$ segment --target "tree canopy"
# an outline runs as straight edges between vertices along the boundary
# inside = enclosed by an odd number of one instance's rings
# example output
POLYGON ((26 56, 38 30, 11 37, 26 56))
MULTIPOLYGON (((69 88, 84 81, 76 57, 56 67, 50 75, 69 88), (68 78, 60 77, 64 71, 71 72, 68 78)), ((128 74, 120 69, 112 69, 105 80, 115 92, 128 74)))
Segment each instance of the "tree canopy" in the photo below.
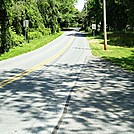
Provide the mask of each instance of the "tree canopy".
POLYGON ((77 22, 77 18, 79 13, 77 9, 75 8, 74 4, 77 0, 1 0, 0 3, 0 53, 3 53, 9 50, 11 47, 19 45, 19 44, 24 42, 25 32, 29 30, 29 34, 25 36, 30 38, 28 39, 32 39, 48 34, 59 32, 61 28, 72 26, 76 24, 77 22), (29 20, 29 26, 28 28, 24 28, 23 24, 25 20, 29 20))
MULTIPOLYGON (((106 0, 107 18, 107 25, 108 29, 113 30, 122 30, 129 26, 129 28, 133 29, 134 27, 134 7, 134 1, 132 0, 106 0)), ((92 23, 94 23, 98 26, 99 25, 101 25, 101 29, 103 29, 103 0, 87 0, 85 4, 84 8, 82 12, 83 16, 82 17, 84 18, 82 23, 83 25, 83 29, 87 29, 87 27, 91 26, 92 23)))

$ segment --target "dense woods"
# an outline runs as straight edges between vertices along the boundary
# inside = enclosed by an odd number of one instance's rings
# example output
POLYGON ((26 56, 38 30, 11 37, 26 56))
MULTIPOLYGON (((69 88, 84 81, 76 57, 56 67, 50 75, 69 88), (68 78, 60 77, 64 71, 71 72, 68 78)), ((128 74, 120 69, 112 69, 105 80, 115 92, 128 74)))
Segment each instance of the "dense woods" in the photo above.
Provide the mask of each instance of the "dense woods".
POLYGON ((60 31, 63 27, 67 27, 76 25, 77 15, 78 15, 78 11, 74 6, 74 2, 75 4, 76 0, 1 0, 0 3, 0 53, 3 53, 9 50, 9 49, 22 43, 24 43, 24 39, 30 40, 36 38, 50 34, 52 34, 60 31), (29 20, 29 27, 24 28, 26 27, 23 26, 24 20, 29 20))
MULTIPOLYGON (((133 30, 134 26, 134 0, 106 0, 107 18, 107 29, 111 31, 124 30, 127 29, 125 28, 133 30)), ((81 21, 82 27, 83 29, 90 30, 90 27, 92 23, 98 24, 97 25, 97 29, 103 30, 103 0, 86 0, 84 8, 80 16, 82 17, 79 19, 83 20, 81 21)))

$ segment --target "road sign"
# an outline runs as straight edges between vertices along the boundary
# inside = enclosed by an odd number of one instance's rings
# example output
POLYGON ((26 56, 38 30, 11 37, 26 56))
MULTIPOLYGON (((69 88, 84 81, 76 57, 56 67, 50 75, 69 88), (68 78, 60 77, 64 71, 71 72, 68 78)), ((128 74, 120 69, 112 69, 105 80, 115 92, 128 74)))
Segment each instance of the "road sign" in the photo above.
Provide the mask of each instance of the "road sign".
POLYGON ((29 20, 24 20, 23 23, 23 27, 29 27, 29 20))
POLYGON ((96 24, 92 24, 92 29, 95 30, 96 30, 96 24))

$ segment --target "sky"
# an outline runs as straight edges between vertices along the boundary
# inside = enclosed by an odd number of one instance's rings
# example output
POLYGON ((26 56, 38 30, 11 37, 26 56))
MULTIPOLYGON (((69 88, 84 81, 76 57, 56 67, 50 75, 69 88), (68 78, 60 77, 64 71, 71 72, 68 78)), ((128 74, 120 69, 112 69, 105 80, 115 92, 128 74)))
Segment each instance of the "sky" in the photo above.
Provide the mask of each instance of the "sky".
POLYGON ((82 10, 84 6, 84 0, 78 0, 78 2, 75 6, 79 11, 83 11, 82 10))

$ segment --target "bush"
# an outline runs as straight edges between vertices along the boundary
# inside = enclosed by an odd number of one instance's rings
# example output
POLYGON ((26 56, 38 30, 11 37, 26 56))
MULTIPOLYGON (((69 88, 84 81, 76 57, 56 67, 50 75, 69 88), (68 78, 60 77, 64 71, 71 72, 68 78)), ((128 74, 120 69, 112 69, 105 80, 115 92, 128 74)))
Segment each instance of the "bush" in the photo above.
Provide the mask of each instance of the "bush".
POLYGON ((21 35, 16 34, 16 33, 13 29, 12 27, 9 27, 10 40, 12 47, 17 46, 23 43, 24 41, 24 37, 25 36, 21 35))
POLYGON ((59 25, 56 25, 56 32, 60 32, 60 30, 61 30, 59 25))
POLYGON ((92 30, 89 26, 88 28, 88 33, 91 34, 92 32, 92 30))
POLYGON ((44 28, 46 27, 42 24, 40 24, 37 30, 43 34, 41 35, 49 35, 51 33, 51 29, 49 28, 44 28))
POLYGON ((71 27, 79 27, 79 26, 78 22, 73 22, 71 25, 71 27))
POLYGON ((30 30, 29 35, 29 37, 30 39, 39 38, 43 36, 44 35, 50 35, 51 33, 51 29, 49 28, 44 28, 46 27, 42 24, 40 24, 39 27, 35 28, 30 28, 29 32, 30 30))
POLYGON ((85 32, 88 32, 90 35, 92 33, 92 29, 90 27, 86 27, 85 32))
POLYGON ((32 31, 34 32, 29 32, 28 35, 29 39, 32 40, 36 38, 41 38, 42 37, 42 33, 38 31, 32 31))
POLYGON ((51 33, 51 29, 49 28, 44 28, 43 31, 43 35, 50 35, 51 33))
POLYGON ((29 34, 28 32, 28 36, 29 40, 32 40, 36 38, 40 38, 44 35, 48 35, 52 33, 51 32, 50 28, 44 28, 43 26, 41 30, 41 27, 38 28, 34 29, 35 28, 31 28, 29 34))

